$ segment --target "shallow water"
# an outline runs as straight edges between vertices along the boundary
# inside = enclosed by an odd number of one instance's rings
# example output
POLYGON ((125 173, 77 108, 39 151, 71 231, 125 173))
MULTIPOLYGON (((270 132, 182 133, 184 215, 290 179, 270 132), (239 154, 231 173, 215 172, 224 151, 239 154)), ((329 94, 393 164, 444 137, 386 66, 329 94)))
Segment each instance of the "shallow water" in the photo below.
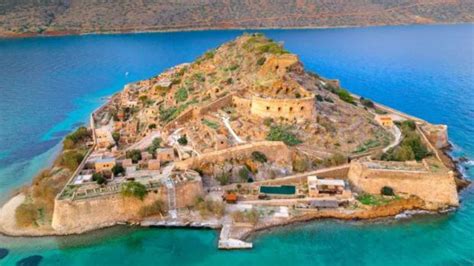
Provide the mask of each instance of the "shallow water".
MULTIPOLYGON (((13 265, 20 259, 34 255, 44 256, 39 265, 119 265, 142 264, 213 265, 217 264, 250 265, 472 265, 474 260, 474 192, 472 187, 462 193, 463 204, 456 212, 441 216, 425 215, 418 218, 398 221, 370 223, 349 223, 330 220, 289 227, 260 234, 254 238, 254 250, 225 252, 216 250, 217 233, 211 230, 145 229, 118 227, 91 233, 82 236, 32 239, 0 237, 0 248, 7 247, 11 252, 0 261, 0 265, 13 265)), ((242 31, 205 31, 198 32, 80 36, 0 40, 0 201, 4 201, 12 190, 28 182, 34 173, 51 161, 63 136, 74 127, 86 121, 88 114, 103 102, 105 97, 121 89, 125 83, 150 77, 175 64, 192 61, 203 52, 239 35, 242 31)), ((273 39, 284 42, 288 50, 299 55, 306 68, 329 78, 339 78, 343 86, 351 91, 434 123, 448 124, 450 137, 455 145, 455 154, 474 158, 474 68, 474 25, 470 25, 381 27, 314 30, 273 30, 264 32, 273 39)), ((466 175, 474 176, 473 166, 467 163, 466 175)))

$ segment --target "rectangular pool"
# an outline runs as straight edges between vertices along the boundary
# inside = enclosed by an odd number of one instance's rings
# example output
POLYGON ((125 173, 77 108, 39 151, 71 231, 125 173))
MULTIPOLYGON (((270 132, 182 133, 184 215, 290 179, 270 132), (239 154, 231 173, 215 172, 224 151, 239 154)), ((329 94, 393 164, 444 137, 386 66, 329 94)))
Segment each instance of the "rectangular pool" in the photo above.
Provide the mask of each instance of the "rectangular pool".
POLYGON ((281 186, 261 186, 260 189, 260 193, 271 194, 276 194, 291 195, 295 194, 296 190, 296 187, 291 185, 283 185, 281 186))

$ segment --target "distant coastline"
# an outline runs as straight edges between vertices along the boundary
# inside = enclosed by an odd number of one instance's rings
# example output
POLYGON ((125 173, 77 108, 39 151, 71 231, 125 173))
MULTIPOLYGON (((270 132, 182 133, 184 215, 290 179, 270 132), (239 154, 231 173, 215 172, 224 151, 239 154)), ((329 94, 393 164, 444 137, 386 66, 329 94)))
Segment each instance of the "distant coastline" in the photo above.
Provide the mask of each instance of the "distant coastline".
POLYGON ((162 28, 138 29, 140 30, 132 29, 125 29, 102 31, 83 31, 85 32, 70 30, 72 31, 48 31, 41 33, 14 33, 0 32, 0 39, 16 39, 25 38, 48 37, 73 36, 102 35, 136 34, 153 33, 184 32, 215 31, 245 31, 274 30, 307 30, 330 29, 360 28, 377 27, 406 26, 433 26, 466 25, 474 25, 474 22, 464 21, 466 22, 426 23, 411 23, 389 24, 352 25, 334 26, 315 26, 293 27, 199 27, 193 28, 189 27, 183 28, 162 28))

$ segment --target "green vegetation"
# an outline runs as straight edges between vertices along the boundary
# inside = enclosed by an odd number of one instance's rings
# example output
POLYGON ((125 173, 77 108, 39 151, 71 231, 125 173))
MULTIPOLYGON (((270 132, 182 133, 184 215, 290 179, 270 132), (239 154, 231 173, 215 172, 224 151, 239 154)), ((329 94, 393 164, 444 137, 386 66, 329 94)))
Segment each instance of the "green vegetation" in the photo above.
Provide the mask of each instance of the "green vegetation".
POLYGON ((78 145, 90 138, 91 138, 91 133, 87 128, 82 126, 82 127, 77 128, 74 132, 66 136, 63 142, 63 145, 64 149, 73 149, 78 147, 78 145))
POLYGON ((98 183, 96 184, 103 185, 101 184, 106 184, 107 182, 106 178, 100 173, 94 173, 92 176, 92 180, 96 182, 98 183))
POLYGON ((213 129, 217 130, 219 128, 219 124, 217 122, 206 119, 205 119, 201 122, 205 125, 213 129))
POLYGON ((159 214, 163 214, 166 212, 166 208, 164 202, 160 200, 157 200, 155 201, 149 205, 143 206, 139 211, 139 215, 142 217, 146 217, 159 214))
POLYGON ((265 154, 261 152, 257 151, 253 151, 251 155, 253 160, 254 160, 258 162, 263 163, 267 162, 267 158, 265 154))
POLYGON ((79 165, 82 161, 85 155, 85 152, 81 150, 68 150, 64 152, 63 152, 58 159, 60 165, 67 168, 72 171, 74 171, 79 165))
POLYGON ((211 50, 206 51, 203 55, 196 60, 197 65, 198 64, 202 63, 202 62, 213 58, 214 57, 216 52, 215 49, 211 49, 211 50))
POLYGON ((377 140, 372 139, 365 141, 365 142, 357 147, 354 151, 354 153, 362 153, 367 151, 373 148, 380 146, 380 142, 377 140))
POLYGON ((192 100, 187 102, 177 107, 173 106, 169 108, 165 108, 161 105, 159 110, 160 116, 160 121, 167 123, 168 122, 174 119, 179 116, 179 114, 185 110, 188 106, 194 104, 198 102, 196 98, 192 100))
POLYGON ((375 104, 369 99, 365 99, 364 97, 360 97, 360 103, 364 106, 368 108, 372 108, 373 109, 375 108, 375 104))
POLYGON ((272 40, 267 38, 262 35, 252 35, 243 46, 243 48, 249 51, 255 51, 258 53, 268 53, 278 55, 290 53, 284 49, 282 45, 276 43, 272 40))
POLYGON ((115 176, 119 176, 117 175, 123 174, 121 175, 125 174, 125 170, 123 166, 121 164, 117 164, 113 166, 111 170, 114 175, 115 176))
POLYGON ((183 135, 177 140, 180 145, 184 145, 183 146, 188 144, 188 141, 186 135, 183 135))
POLYGON ((113 131, 112 136, 114 140, 114 141, 118 143, 120 139, 120 133, 118 132, 114 132, 113 131))
POLYGON ((315 97, 316 100, 320 102, 323 102, 324 100, 324 99, 321 95, 317 94, 315 97))
POLYGON ((186 88, 182 87, 175 92, 175 98, 177 103, 186 101, 188 97, 188 90, 186 88))
POLYGON ((142 159, 141 152, 140 150, 136 149, 132 150, 126 151, 126 155, 125 155, 127 159, 131 159, 133 163, 137 163, 142 159))
POLYGON ((283 141, 286 145, 293 146, 302 143, 302 141, 297 138, 296 135, 291 132, 291 127, 289 126, 277 125, 270 127, 270 131, 267 136, 266 139, 270 141, 283 141))
POLYGON ((193 74, 192 78, 195 80, 200 81, 198 82, 203 82, 205 81, 205 77, 203 73, 200 72, 198 73, 193 74))
POLYGON ((126 197, 134 197, 139 199, 142 200, 144 199, 148 192, 146 189, 145 185, 135 181, 128 181, 130 182, 126 182, 121 185, 121 194, 126 197))
POLYGON ((340 87, 336 88, 330 85, 330 84, 326 84, 326 89, 339 96, 340 99, 351 104, 353 104, 355 105, 356 103, 354 99, 350 93, 346 90, 340 87))
POLYGON ((362 194, 358 196, 357 195, 357 200, 363 204, 365 205, 376 206, 380 206, 385 205, 393 201, 393 200, 397 200, 400 199, 400 198, 396 196, 394 197, 386 197, 379 195, 366 194, 362 194))
POLYGON ((223 70, 228 71, 233 71, 239 68, 239 65, 238 64, 234 64, 229 67, 223 70))
POLYGON ((240 169, 238 174, 239 174, 240 179, 245 182, 246 181, 250 178, 250 172, 248 168, 246 167, 248 166, 245 166, 240 169))
POLYGON ((229 184, 230 178, 230 174, 225 172, 223 173, 222 173, 216 176, 216 180, 220 183, 221 186, 229 184))
POLYGON ((266 59, 265 57, 260 57, 257 61, 257 65, 261 66, 262 65, 265 63, 266 59))
POLYGON ((402 161, 415 160, 419 161, 426 157, 430 155, 430 153, 422 141, 421 138, 416 130, 416 125, 414 121, 408 120, 398 124, 402 131, 403 139, 398 147, 393 148, 388 151, 382 155, 381 159, 389 161, 402 161))
POLYGON ((157 149, 161 147, 162 139, 159 137, 155 138, 154 138, 151 145, 147 148, 147 151, 154 156, 156 152, 157 149))
POLYGON ((382 195, 389 196, 394 196, 395 194, 393 188, 388 186, 384 186, 383 188, 382 186, 381 193, 382 195))

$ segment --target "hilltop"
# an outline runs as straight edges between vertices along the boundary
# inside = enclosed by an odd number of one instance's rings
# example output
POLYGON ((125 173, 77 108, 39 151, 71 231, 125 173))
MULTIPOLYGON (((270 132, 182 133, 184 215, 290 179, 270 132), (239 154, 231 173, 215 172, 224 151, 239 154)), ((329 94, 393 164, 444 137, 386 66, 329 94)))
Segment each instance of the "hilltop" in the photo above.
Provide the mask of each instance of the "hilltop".
POLYGON ((214 0, 194 1, 139 1, 123 0, 118 2, 110 1, 80 1, 76 0, 34 1, 29 0, 23 1, 7 0, 0 3, 0 36, 25 36, 42 34, 53 35, 104 32, 164 31, 171 30, 208 29, 255 28, 286 28, 359 26, 446 23, 474 22, 474 4, 472 0, 446 1, 425 0, 421 1, 392 1, 388 0, 374 1, 319 1, 300 0, 296 1, 218 1, 214 0))

